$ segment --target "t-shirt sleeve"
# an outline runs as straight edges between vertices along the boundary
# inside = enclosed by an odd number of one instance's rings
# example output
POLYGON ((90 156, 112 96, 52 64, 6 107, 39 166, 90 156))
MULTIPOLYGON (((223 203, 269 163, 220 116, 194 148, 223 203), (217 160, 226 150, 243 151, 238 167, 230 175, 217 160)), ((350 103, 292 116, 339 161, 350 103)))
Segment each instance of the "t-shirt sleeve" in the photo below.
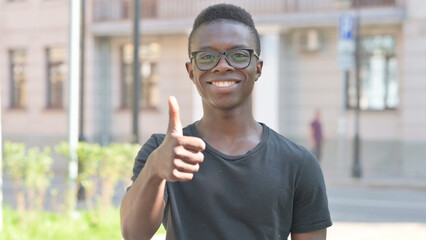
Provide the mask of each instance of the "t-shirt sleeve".
POLYGON ((319 163, 311 153, 305 150, 304 159, 304 166, 298 179, 297 179, 294 197, 292 226, 291 231, 293 233, 300 233, 311 232, 332 226, 328 205, 325 182, 319 163))
MULTIPOLYGON (((134 165, 133 168, 133 174, 131 178, 132 182, 132 185, 139 175, 145 165, 146 162, 151 153, 161 144, 165 137, 165 135, 161 134, 153 134, 142 147, 139 151, 135 159, 134 165)), ((130 186, 127 190, 128 190, 132 187, 130 186)))

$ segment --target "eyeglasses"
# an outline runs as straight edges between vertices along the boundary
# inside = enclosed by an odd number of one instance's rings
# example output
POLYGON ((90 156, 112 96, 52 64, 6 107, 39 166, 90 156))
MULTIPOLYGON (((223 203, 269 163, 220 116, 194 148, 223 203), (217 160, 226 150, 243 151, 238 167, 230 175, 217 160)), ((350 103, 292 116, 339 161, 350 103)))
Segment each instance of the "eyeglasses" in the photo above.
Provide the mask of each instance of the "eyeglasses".
POLYGON ((191 53, 191 62, 193 58, 197 67, 201 71, 207 71, 212 69, 216 67, 220 61, 221 55, 224 55, 227 62, 230 66, 236 69, 244 69, 248 67, 251 63, 251 59, 252 53, 258 59, 260 58, 253 49, 246 49, 241 48, 237 49, 232 49, 222 52, 211 50, 207 50, 195 51, 191 53))

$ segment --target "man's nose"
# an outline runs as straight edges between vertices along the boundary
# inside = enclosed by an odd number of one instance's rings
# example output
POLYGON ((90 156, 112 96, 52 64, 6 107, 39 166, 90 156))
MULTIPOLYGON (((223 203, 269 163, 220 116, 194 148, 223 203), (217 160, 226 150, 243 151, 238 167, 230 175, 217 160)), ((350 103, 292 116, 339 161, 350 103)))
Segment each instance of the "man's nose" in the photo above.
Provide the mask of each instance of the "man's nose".
POLYGON ((214 71, 227 71, 234 70, 234 68, 230 65, 226 59, 225 55, 221 55, 219 59, 219 61, 217 65, 213 70, 214 71))

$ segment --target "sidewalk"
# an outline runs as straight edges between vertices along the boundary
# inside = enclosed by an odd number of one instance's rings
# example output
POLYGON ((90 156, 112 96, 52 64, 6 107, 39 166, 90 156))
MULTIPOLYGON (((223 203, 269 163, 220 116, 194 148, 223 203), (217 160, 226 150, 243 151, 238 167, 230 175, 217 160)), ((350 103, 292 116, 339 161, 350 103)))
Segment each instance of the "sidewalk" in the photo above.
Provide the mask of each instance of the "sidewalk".
POLYGON ((418 178, 397 177, 393 178, 375 177, 377 178, 367 177, 356 178, 348 177, 343 177, 325 176, 325 181, 327 185, 342 186, 356 186, 369 187, 392 188, 398 188, 413 189, 426 190, 426 179, 418 178))
POLYGON ((414 223, 349 223, 338 222, 328 229, 327 236, 328 240, 398 240, 412 239, 415 240, 426 240, 426 224, 414 223))

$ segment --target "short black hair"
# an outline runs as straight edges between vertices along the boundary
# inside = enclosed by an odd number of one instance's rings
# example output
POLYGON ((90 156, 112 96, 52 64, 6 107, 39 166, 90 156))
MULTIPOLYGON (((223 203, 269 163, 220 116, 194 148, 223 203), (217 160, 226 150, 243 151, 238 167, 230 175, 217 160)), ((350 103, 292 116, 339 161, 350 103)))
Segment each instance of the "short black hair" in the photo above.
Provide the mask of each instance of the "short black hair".
POLYGON ((259 56, 261 49, 260 44, 260 40, 258 32, 255 27, 251 14, 241 7, 230 4, 218 4, 207 7, 199 14, 194 21, 193 27, 189 37, 188 46, 188 53, 190 57, 191 52, 191 48, 192 40, 193 36, 196 31, 201 25, 208 24, 214 22, 223 20, 243 24, 249 28, 254 38, 256 47, 255 51, 259 56))

